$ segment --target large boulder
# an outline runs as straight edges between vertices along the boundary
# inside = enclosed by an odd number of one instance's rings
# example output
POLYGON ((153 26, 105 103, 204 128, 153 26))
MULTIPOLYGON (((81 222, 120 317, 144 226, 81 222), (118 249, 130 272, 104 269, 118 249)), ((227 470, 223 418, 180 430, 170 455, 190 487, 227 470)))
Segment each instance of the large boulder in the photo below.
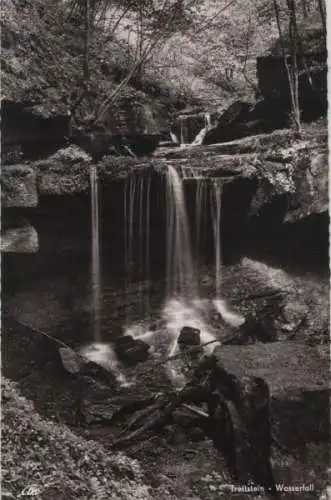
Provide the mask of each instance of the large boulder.
POLYGON ((276 129, 284 128, 288 123, 288 114, 282 108, 278 107, 264 99, 260 99, 253 104, 243 101, 237 101, 231 104, 218 120, 215 126, 208 129, 203 139, 203 144, 215 144, 230 141, 244 137, 264 133, 269 133, 276 129))
POLYGON ((143 340, 135 339, 129 335, 124 336, 120 337, 116 340, 115 347, 116 352, 120 360, 127 364, 134 365, 140 362, 147 361, 148 357, 149 345, 142 341, 143 340))
POLYGON ((204 144, 210 144, 232 140, 236 138, 241 137, 240 126, 246 119, 251 105, 249 103, 241 101, 236 101, 230 105, 230 106, 221 116, 218 120, 215 127, 208 131, 203 141, 204 144))
MULTIPOLYGON (((311 121, 327 113, 327 68, 326 61, 327 57, 326 44, 326 39, 322 29, 320 15, 318 13, 310 17, 303 23, 299 25, 300 43, 298 57, 299 81, 299 98, 303 121, 311 121)), ((278 39, 269 49, 266 53, 257 58, 257 77, 259 90, 266 100, 273 104, 274 108, 282 108, 284 112, 289 112, 291 108, 291 101, 287 71, 284 63, 283 46, 285 46, 286 53, 290 55, 290 42, 288 33, 286 33, 282 40, 278 39)), ((291 57, 288 55, 288 62, 291 66, 291 57)))
POLYGON ((5 229, 1 235, 1 252, 14 253, 34 253, 38 252, 39 248, 38 234, 35 229, 31 226, 24 226, 26 227, 11 228, 5 229))
POLYGON ((2 149, 2 160, 7 164, 18 147, 23 159, 37 159, 48 155, 54 152, 58 149, 66 145, 71 133, 71 116, 69 112, 61 114, 56 112, 51 116, 44 116, 32 107, 25 105, 24 102, 17 102, 6 99, 3 99, 1 105, 2 129, 1 141, 2 149))
POLYGON ((195 328, 187 326, 183 327, 181 331, 177 341, 180 348, 199 346, 201 342, 200 335, 200 330, 196 328, 195 328))
POLYGON ((35 164, 38 174, 38 188, 40 195, 62 195, 73 194, 77 192, 88 192, 90 184, 89 175, 89 171, 91 164, 91 157, 77 146, 70 146, 56 152, 55 154, 44 160, 41 160, 35 164))
POLYGON ((327 144, 322 140, 313 137, 308 140, 295 141, 289 148, 278 148, 256 163, 258 186, 251 204, 251 214, 257 215, 270 206, 286 199, 286 208, 283 212, 284 222, 293 222, 313 214, 320 214, 328 211, 328 159, 327 144))
POLYGON ((320 150, 316 149, 311 149, 309 154, 304 150, 300 151, 298 157, 293 175, 293 179, 295 186, 295 192, 291 203, 290 208, 285 217, 285 222, 291 222, 313 214, 327 213, 329 207, 328 184, 328 166, 329 156, 327 150, 322 148, 320 150))
POLYGON ((30 207, 37 207, 38 201, 37 180, 35 171, 32 167, 25 165, 8 165, 3 167, 1 179, 2 201, 2 207, 13 207, 17 208, 30 207))
POLYGON ((224 346, 216 347, 214 354, 220 367, 240 378, 250 376, 263 378, 268 384, 272 398, 271 407, 271 417, 274 426, 278 428, 277 434, 281 439, 301 447, 303 442, 322 441, 328 434, 329 412, 328 408, 329 394, 328 375, 329 367, 329 355, 327 346, 320 346, 312 347, 302 343, 292 342, 276 342, 268 344, 258 344, 246 346, 224 346), (300 428, 297 426, 300 420, 300 428))

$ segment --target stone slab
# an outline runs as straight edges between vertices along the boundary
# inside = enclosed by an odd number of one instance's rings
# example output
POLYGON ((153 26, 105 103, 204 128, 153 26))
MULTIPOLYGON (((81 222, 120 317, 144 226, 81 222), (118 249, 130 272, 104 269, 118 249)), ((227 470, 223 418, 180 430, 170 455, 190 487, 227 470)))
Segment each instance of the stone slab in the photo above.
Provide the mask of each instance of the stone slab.
POLYGON ((325 345, 313 346, 292 341, 286 341, 266 344, 259 344, 240 346, 217 347, 215 353, 219 362, 229 371, 239 376, 253 376, 262 377, 268 383, 271 395, 271 419, 274 435, 289 449, 303 449, 307 443, 313 442, 315 443, 328 442, 330 435, 329 404, 330 400, 329 381, 329 346, 325 345))
POLYGON ((22 208, 27 207, 36 207, 38 204, 38 195, 36 174, 34 168, 24 165, 7 165, 2 168, 1 182, 2 198, 2 207, 9 207, 22 208))
POLYGON ((26 227, 14 228, 10 228, 5 230, 1 236, 1 240, 0 245, 1 252, 8 253, 34 253, 38 252, 39 248, 39 244, 37 231, 31 226, 24 226, 26 227))
POLYGON ((272 396, 280 396, 286 394, 329 389, 329 347, 324 345, 318 346, 310 346, 306 344, 293 341, 283 341, 265 344, 261 343, 243 346, 220 346, 215 349, 214 354, 225 369, 239 376, 255 376, 264 378, 269 385, 272 396))

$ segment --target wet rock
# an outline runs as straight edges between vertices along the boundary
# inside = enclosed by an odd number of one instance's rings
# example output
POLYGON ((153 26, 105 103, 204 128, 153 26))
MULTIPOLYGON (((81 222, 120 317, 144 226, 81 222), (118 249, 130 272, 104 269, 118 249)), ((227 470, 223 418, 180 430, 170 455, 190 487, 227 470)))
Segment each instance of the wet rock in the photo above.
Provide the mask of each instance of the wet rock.
POLYGON ((114 374, 109 370, 95 362, 91 361, 83 364, 81 368, 79 376, 82 378, 86 377, 93 381, 99 381, 102 383, 106 384, 109 389, 109 387, 116 388, 116 378, 114 374))
POLYGON ((2 207, 13 207, 17 208, 28 207, 35 207, 38 203, 37 180, 34 168, 24 165, 8 165, 3 167, 1 179, 2 197, 2 207))
POLYGON ((116 340, 115 347, 116 351, 118 354, 128 347, 133 345, 135 341, 134 338, 130 335, 125 335, 120 337, 116 340))
POLYGON ((180 348, 182 348, 194 346, 199 346, 201 342, 200 337, 200 330, 192 327, 186 326, 184 327, 183 327, 178 338, 178 344, 180 348))
POLYGON ((297 153, 292 177, 295 188, 294 194, 291 198, 290 205, 285 217, 285 222, 292 222, 303 218, 313 214, 327 213, 329 204, 328 193, 328 152, 321 147, 319 149, 311 150, 303 149, 297 153))
POLYGON ((141 340, 137 339, 133 339, 133 336, 127 335, 117 339, 115 345, 115 349, 118 356, 120 360, 128 364, 135 364, 146 361, 148 358, 149 353, 148 353, 150 346, 141 340))
POLYGON ((236 101, 225 111, 219 119, 216 126, 207 132, 203 141, 204 144, 211 144, 235 139, 242 136, 240 129, 240 125, 247 119, 248 112, 251 106, 249 103, 241 101, 236 101))
POLYGON ((38 234, 35 229, 31 226, 24 226, 26 227, 12 228, 6 229, 1 236, 1 252, 14 253, 34 253, 38 252, 39 248, 38 234))
MULTIPOLYGON (((273 318, 270 314, 266 314, 260 317, 257 317, 254 315, 248 317, 245 322, 240 328, 238 334, 234 336, 238 338, 238 344, 243 344, 248 343, 251 341, 255 342, 257 341, 265 343, 271 342, 275 342, 278 338, 278 333, 274 325, 273 318)), ((233 343, 237 343, 235 339, 233 343)))

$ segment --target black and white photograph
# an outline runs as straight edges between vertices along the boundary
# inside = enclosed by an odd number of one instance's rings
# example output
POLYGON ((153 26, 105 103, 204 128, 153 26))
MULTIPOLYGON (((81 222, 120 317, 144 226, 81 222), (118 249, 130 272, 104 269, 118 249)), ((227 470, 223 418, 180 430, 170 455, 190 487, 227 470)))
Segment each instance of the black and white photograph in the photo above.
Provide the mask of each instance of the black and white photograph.
POLYGON ((328 0, 1 0, 1 500, 331 500, 330 421, 330 315, 328 93, 328 22, 331 12, 328 0))

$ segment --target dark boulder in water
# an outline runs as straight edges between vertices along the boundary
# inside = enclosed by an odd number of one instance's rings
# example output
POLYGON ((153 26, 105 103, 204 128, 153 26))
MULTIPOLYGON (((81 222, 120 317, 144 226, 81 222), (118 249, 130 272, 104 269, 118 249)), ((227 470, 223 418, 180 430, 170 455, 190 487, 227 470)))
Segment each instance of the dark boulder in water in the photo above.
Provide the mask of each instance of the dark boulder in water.
POLYGON ((279 103, 273 100, 259 99, 256 103, 252 104, 244 101, 236 101, 227 109, 219 119, 216 126, 207 131, 203 141, 204 144, 210 144, 230 141, 247 136, 263 133, 268 133, 276 129, 288 126, 288 109, 283 106, 279 103))
POLYGON ((236 101, 224 112, 218 120, 216 126, 208 131, 207 132, 203 142, 206 144, 210 144, 227 141, 236 138, 240 137, 239 125, 247 120, 247 116, 251 105, 249 103, 241 101, 236 101))
POLYGON ((126 335, 117 339, 115 345, 115 349, 119 359, 125 363, 133 365, 142 362, 146 361, 148 358, 149 345, 142 341, 143 340, 135 339, 131 335, 126 335))
POLYGON ((199 346, 201 342, 200 337, 200 330, 192 327, 186 326, 184 327, 183 327, 178 338, 178 344, 180 348, 199 346))

